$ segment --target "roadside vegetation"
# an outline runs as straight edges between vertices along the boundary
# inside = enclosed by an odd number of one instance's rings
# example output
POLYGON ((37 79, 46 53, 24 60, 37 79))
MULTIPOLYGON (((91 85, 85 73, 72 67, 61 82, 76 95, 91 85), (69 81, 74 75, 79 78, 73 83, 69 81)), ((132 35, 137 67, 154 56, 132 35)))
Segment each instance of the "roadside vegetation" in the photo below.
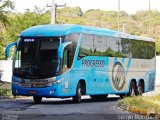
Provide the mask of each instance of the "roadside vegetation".
POLYGON ((10 90, 4 89, 0 89, 0 96, 7 96, 11 97, 12 95, 12 91, 10 90))
POLYGON ((1 89, 0 87, 0 99, 1 97, 4 98, 9 98, 13 99, 20 98, 26 98, 26 96, 14 96, 12 95, 12 91, 8 89, 1 89))
MULTIPOLYGON (((119 101, 118 105, 121 107, 122 106, 127 106, 129 108, 129 107, 133 107, 138 108, 142 110, 146 110, 152 112, 154 111, 155 114, 160 114, 160 96, 158 95, 156 96, 139 96, 131 97, 127 97, 119 101)), ((129 109, 127 110, 131 111, 129 109)), ((139 111, 138 111, 139 113, 141 112, 139 111)))

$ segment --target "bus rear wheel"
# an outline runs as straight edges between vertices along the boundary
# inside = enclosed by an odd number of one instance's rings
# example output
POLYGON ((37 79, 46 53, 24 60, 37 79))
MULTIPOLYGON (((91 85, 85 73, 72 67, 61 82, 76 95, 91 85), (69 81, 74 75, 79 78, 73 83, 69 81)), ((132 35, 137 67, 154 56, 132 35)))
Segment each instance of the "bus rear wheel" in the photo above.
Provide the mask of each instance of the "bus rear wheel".
POLYGON ((137 88, 138 95, 142 95, 144 92, 144 86, 143 82, 140 82, 138 85, 138 90, 137 88))
POLYGON ((130 85, 129 92, 128 96, 129 95, 131 97, 136 95, 136 85, 134 81, 132 81, 130 85))
POLYGON ((40 104, 42 100, 42 97, 34 96, 33 97, 34 103, 36 104, 40 104))
POLYGON ((126 95, 125 94, 121 94, 119 95, 121 99, 125 98, 126 95))
POLYGON ((82 84, 78 83, 76 91, 76 95, 73 97, 73 101, 76 103, 80 103, 81 102, 82 90, 81 85, 82 84))

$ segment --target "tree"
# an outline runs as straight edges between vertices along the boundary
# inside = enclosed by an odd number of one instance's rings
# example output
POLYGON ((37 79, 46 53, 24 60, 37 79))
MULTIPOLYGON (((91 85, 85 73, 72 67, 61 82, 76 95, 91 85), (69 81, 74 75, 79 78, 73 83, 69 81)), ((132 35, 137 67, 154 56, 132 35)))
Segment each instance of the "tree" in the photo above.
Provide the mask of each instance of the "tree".
POLYGON ((57 21, 56 19, 57 23, 62 23, 77 24, 82 24, 83 22, 82 21, 82 17, 80 17, 84 14, 83 13, 80 7, 72 7, 74 8, 69 7, 65 7, 65 8, 58 9, 57 12, 57 21))
POLYGON ((9 22, 7 18, 7 12, 8 14, 9 10, 13 10, 14 9, 14 5, 12 1, 8 0, 2 0, 0 3, 0 23, 1 21, 2 25, 7 26, 5 25, 9 23, 9 22))
POLYGON ((157 38, 156 41, 156 54, 159 55, 160 55, 160 38, 157 38))

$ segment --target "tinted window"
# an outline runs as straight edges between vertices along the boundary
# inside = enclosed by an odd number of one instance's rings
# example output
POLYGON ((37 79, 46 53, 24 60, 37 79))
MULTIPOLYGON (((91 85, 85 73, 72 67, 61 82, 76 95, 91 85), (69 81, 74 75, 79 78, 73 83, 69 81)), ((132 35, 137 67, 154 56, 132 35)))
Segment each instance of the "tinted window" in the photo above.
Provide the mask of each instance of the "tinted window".
POLYGON ((104 56, 104 54, 106 50, 106 41, 104 37, 102 36, 98 36, 94 35, 93 41, 94 45, 93 43, 94 47, 93 45, 93 51, 92 55, 97 56, 104 56))
POLYGON ((131 57, 131 45, 129 40, 127 39, 122 38, 121 41, 122 50, 121 53, 122 51, 122 56, 125 57, 131 57))
POLYGON ((60 41, 58 37, 52 37, 54 38, 48 37, 34 37, 32 38, 21 38, 21 40, 18 44, 14 62, 14 66, 13 75, 23 78, 44 78, 53 77, 56 75, 57 65, 58 67, 58 62, 57 58, 58 58, 57 54, 57 50, 60 43, 59 41, 60 41))
POLYGON ((67 42, 71 41, 73 43, 69 46, 68 50, 69 49, 68 57, 69 59, 69 65, 67 65, 71 67, 72 65, 75 54, 76 49, 79 37, 79 33, 74 33, 76 34, 70 34, 65 36, 65 41, 67 42))
POLYGON ((107 40, 106 46, 106 50, 105 54, 106 56, 115 57, 121 57, 122 55, 121 54, 121 50, 122 48, 121 47, 120 38, 112 37, 106 37, 106 42, 107 40))
POLYGON ((132 40, 130 41, 131 47, 132 58, 148 59, 150 59, 154 57, 155 55, 155 47, 153 42, 142 41, 138 40, 132 40))
POLYGON ((149 53, 148 58, 150 59, 154 57, 155 57, 155 43, 151 42, 149 42, 148 45, 148 49, 149 53))
POLYGON ((75 44, 77 44, 78 43, 79 33, 73 33, 75 34, 70 34, 65 36, 65 40, 66 42, 71 41, 75 44))
POLYGON ((121 38, 105 36, 95 35, 90 35, 84 34, 82 39, 81 44, 80 50, 79 57, 80 58, 87 56, 101 56, 118 57, 128 57, 144 59, 150 59, 154 57, 155 55, 155 46, 153 42, 150 42, 138 40, 132 40, 125 38, 121 38))
POLYGON ((93 52, 94 48, 93 39, 93 35, 83 34, 82 38, 81 45, 79 53, 79 58, 81 58, 87 56, 91 56, 93 52))

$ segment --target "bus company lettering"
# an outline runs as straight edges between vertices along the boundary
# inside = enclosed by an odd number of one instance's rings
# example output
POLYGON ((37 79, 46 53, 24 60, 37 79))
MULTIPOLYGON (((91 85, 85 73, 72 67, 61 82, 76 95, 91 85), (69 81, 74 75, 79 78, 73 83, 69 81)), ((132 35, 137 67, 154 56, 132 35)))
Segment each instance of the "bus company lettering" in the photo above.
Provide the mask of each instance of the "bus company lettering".
POLYGON ((82 66, 85 67, 104 67, 105 63, 105 61, 103 60, 88 60, 84 59, 83 61, 82 59, 82 66))

